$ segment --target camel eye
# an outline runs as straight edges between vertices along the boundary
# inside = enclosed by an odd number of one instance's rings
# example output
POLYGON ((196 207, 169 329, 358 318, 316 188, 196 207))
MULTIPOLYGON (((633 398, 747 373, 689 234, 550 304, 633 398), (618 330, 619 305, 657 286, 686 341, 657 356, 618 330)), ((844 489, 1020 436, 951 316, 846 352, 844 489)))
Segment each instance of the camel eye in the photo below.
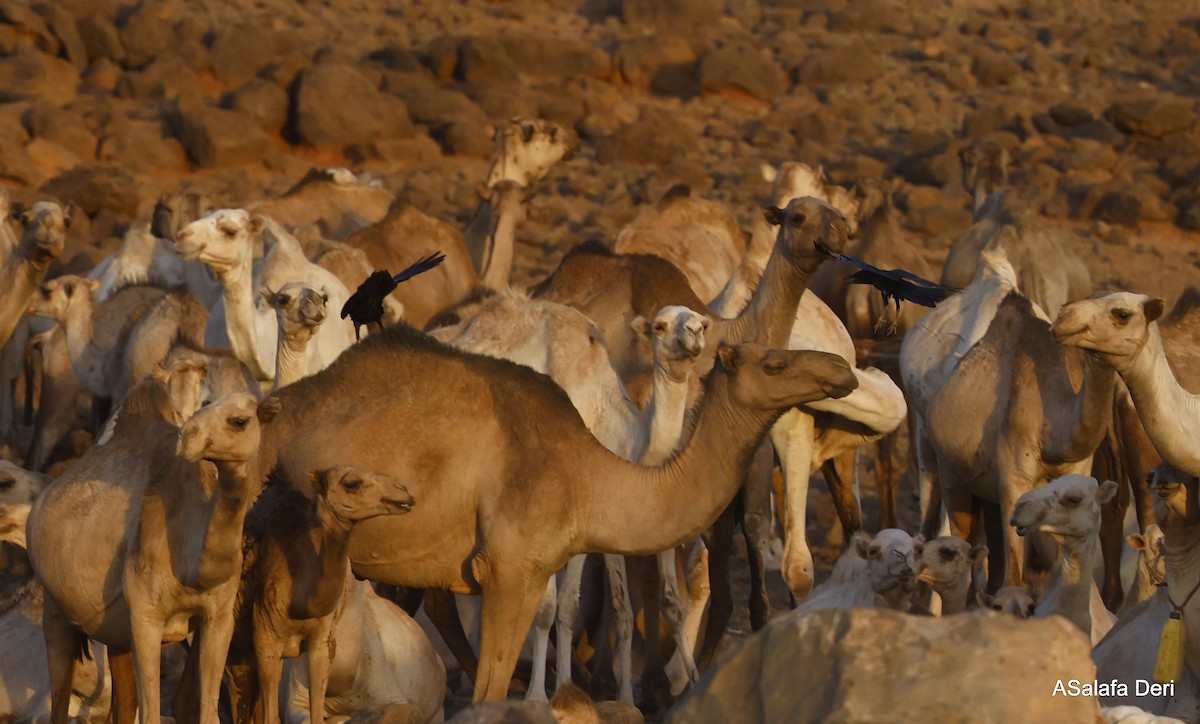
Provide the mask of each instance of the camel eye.
POLYGON ((244 430, 248 424, 250 418, 246 417, 233 417, 228 420, 229 425, 236 430, 244 430))
POLYGON ((957 550, 944 548, 939 550, 939 554, 942 560, 947 562, 955 560, 958 554, 957 550))
POLYGON ((766 375, 773 376, 777 375, 783 371, 786 366, 783 362, 775 361, 771 361, 764 363, 763 370, 766 375))
POLYGON ((1062 502, 1065 506, 1070 507, 1075 507, 1079 505, 1082 501, 1082 497, 1077 495, 1073 495, 1064 498, 1062 502))
POLYGON ((1115 309, 1112 313, 1113 317, 1117 320, 1122 323, 1128 322, 1132 315, 1128 310, 1122 309, 1115 309))
POLYGON ((354 478, 343 482, 343 486, 347 491, 354 492, 361 488, 362 481, 358 478, 354 478))
POLYGON ((229 239, 233 239, 237 234, 236 229, 226 227, 221 230, 224 236, 229 239))
POLYGON ((6 490, 12 487, 15 483, 15 478, 0 478, 0 490, 6 490))

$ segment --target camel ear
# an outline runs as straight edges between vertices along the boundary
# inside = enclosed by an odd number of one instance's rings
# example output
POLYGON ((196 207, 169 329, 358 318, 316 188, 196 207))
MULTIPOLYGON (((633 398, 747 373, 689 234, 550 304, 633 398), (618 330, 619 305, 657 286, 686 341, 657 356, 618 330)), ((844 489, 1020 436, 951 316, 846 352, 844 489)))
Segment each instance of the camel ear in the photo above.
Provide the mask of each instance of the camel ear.
POLYGON ((256 215, 251 217, 248 223, 248 231, 252 234, 257 234, 262 230, 265 224, 265 220, 263 216, 256 215))
POLYGON ((1145 551, 1148 547, 1148 543, 1145 537, 1139 533, 1128 535, 1126 539, 1132 549, 1138 551, 1145 551))
POLYGON ((257 409, 257 414, 258 418, 261 423, 270 423, 277 415, 281 409, 281 402, 279 398, 273 395, 262 400, 257 409))
POLYGON ((651 333, 651 323, 642 316, 637 314, 630 322, 630 326, 634 333, 642 335, 648 338, 651 333))
POLYGON ((869 535, 862 531, 858 531, 852 536, 851 543, 851 547, 860 558, 867 559, 869 555, 869 551, 871 540, 869 535))
POLYGON ((764 217, 769 224, 775 226, 781 226, 784 221, 785 215, 783 210, 774 206, 764 207, 764 217))
POLYGON ((1110 480, 1102 482, 1099 486, 1096 495, 1096 500, 1102 504, 1107 503, 1113 499, 1117 494, 1118 486, 1116 482, 1110 480))
POLYGON ((987 558, 989 550, 986 545, 978 544, 972 547, 968 554, 968 559, 973 567, 981 564, 987 558))
POLYGON ((88 280, 87 284, 90 290, 94 293, 101 285, 101 281, 93 279, 94 280, 88 280))
POLYGON ((736 372, 738 364, 738 353, 737 348, 725 345, 722 345, 718 350, 718 358, 722 368, 729 372, 736 372))
POLYGON ((769 183, 773 183, 776 179, 778 175, 778 170, 773 166, 764 162, 760 167, 760 172, 764 180, 769 183))
POLYGON ((1165 300, 1161 298, 1152 298, 1143 304, 1143 311, 1147 322, 1153 321, 1159 318, 1163 314, 1165 306, 1165 300))

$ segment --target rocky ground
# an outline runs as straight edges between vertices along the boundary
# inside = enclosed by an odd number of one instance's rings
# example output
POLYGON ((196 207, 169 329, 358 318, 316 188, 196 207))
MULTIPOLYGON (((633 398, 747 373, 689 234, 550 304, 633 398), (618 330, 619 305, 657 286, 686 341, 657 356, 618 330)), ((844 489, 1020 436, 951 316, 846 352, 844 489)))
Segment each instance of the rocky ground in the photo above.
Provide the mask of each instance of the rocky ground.
MULTIPOLYGON (((284 190, 313 165, 343 165, 373 173, 402 200, 459 225, 470 216, 491 148, 489 124, 517 115, 543 116, 576 129, 584 149, 538 184, 527 221, 518 231, 517 283, 534 281, 552 269, 565 249, 588 237, 612 238, 638 211, 677 181, 728 203, 747 221, 769 193, 760 166, 792 159, 823 165, 834 181, 848 184, 862 176, 900 177, 899 205, 935 262, 970 221, 956 151, 976 139, 991 138, 1012 150, 1015 182, 1036 187, 1044 216, 1067 229, 1099 288, 1125 288, 1174 298, 1200 275, 1200 129, 1195 108, 1200 87, 1200 4, 1197 0, 933 0, 408 0, 360 0, 219 2, 215 0, 0 0, 0 178, 20 201, 51 196, 78 204, 89 220, 72 226, 72 266, 85 266, 116 246, 130 221, 149 210, 158 194, 191 183, 233 207, 284 190)), ((831 514, 815 486, 812 537, 821 541, 831 514)), ((786 604, 780 580, 773 581, 776 606, 786 604)))

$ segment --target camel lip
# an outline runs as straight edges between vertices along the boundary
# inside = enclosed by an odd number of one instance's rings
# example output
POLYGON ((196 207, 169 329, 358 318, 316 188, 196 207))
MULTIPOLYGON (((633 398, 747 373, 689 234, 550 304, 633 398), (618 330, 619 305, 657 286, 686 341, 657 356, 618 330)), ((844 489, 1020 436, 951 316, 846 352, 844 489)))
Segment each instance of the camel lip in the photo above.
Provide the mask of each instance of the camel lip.
POLYGON ((920 581, 932 585, 937 583, 937 577, 928 571, 922 571, 916 578, 920 581))
POLYGON ((1051 332, 1058 343, 1062 344, 1083 333, 1087 330, 1087 325, 1070 328, 1055 322, 1051 327, 1051 332))
POLYGON ((383 502, 389 509, 403 513, 411 512, 413 505, 415 501, 411 498, 406 500, 390 499, 384 499, 383 502))

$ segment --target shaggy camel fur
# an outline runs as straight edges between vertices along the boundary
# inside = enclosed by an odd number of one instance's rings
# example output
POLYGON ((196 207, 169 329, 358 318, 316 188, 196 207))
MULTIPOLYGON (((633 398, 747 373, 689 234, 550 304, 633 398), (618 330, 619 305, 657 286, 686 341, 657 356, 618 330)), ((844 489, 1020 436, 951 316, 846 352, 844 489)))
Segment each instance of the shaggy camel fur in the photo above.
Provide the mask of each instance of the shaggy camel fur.
POLYGON ((409 511, 414 501, 400 480, 351 466, 340 466, 313 473, 311 481, 317 498, 312 502, 282 481, 268 486, 247 517, 245 531, 247 539, 246 576, 235 654, 249 640, 253 646, 252 659, 257 669, 262 721, 278 722, 283 659, 306 655, 309 698, 307 706, 309 720, 315 724, 325 721, 325 698, 335 640, 332 636, 336 618, 347 615, 363 616, 361 596, 356 611, 345 612, 348 589, 355 585, 346 551, 348 536, 355 523, 377 516, 402 514, 409 511))
POLYGON ((977 602, 980 606, 1025 619, 1033 617, 1036 607, 1036 603, 1023 586, 1003 586, 994 594, 989 594, 984 591, 977 592, 976 597, 977 602))
MULTIPOLYGON (((1001 520, 1009 519, 1018 497, 1059 476, 1089 471, 1092 455, 1110 426, 1115 375, 1103 365, 1056 343, 1047 323, 1038 317, 1030 301, 1013 290, 1004 298, 981 340, 970 348, 929 404, 926 435, 937 466, 937 478, 953 534, 974 541, 983 505, 999 506, 1001 520)), ((1004 526, 1006 564, 996 561, 989 569, 990 580, 1022 583, 1026 548, 1015 530, 1004 526), (1000 576, 1005 564, 1007 577, 1000 576)), ((929 506, 925 530, 935 527, 937 510, 929 506)), ((1105 575, 1119 575, 1118 566, 1111 566, 1105 575)), ((1000 540, 988 542, 999 549, 1000 540)))
POLYGON ((173 414, 166 387, 153 378, 137 385, 127 398, 110 443, 91 449, 37 500, 27 527, 30 560, 46 591, 44 622, 56 720, 65 711, 77 654, 83 635, 108 645, 115 653, 132 652, 137 675, 138 706, 144 722, 159 720, 159 657, 162 644, 179 641, 195 630, 199 638, 199 721, 216 723, 220 674, 233 629, 233 607, 241 568, 243 519, 261 481, 256 464, 261 417, 269 417, 273 407, 260 407, 252 394, 233 394, 198 411, 180 430, 169 422, 173 414), (76 534, 80 528, 92 531, 87 537, 76 534))
MULTIPOLYGON (((209 317, 205 343, 212 347, 227 346, 254 371, 260 382, 273 379, 278 334, 275 313, 264 303, 257 303, 253 289, 277 289, 288 283, 301 282, 328 295, 329 307, 340 310, 350 293, 333 274, 307 260, 295 239, 263 217, 252 217, 244 211, 227 209, 215 212, 184 227, 176 236, 176 251, 186 259, 200 259, 222 280, 224 295, 209 317), (252 270, 253 247, 263 239, 264 228, 269 224, 274 238, 260 265, 252 270)), ((354 342, 353 329, 347 324, 321 325, 305 356, 305 366, 309 369, 322 369, 354 342)))
POLYGON ((261 294, 275 311, 278 325, 278 337, 273 391, 320 370, 306 367, 305 354, 309 343, 326 318, 328 295, 310 288, 302 282, 294 282, 285 285, 278 291, 263 290, 261 294))
POLYGON ((1200 702, 1195 697, 1195 673, 1200 662, 1200 647, 1196 643, 1197 626, 1194 617, 1198 614, 1194 597, 1187 599, 1197 579, 1197 533, 1200 529, 1200 480, 1163 462, 1151 474, 1155 512, 1165 535, 1164 551, 1167 581, 1149 600, 1122 612, 1120 620, 1106 638, 1093 651, 1098 676, 1115 677, 1120 681, 1149 680, 1154 671, 1160 633, 1176 603, 1184 607, 1183 620, 1188 634, 1185 638, 1185 668, 1182 681, 1176 682, 1174 702, 1165 696, 1137 696, 1132 686, 1128 697, 1112 697, 1104 700, 1105 705, 1131 704, 1156 714, 1168 714, 1192 722, 1200 710, 1200 702))
POLYGON ((951 246, 942 271, 941 284, 960 289, 973 279, 983 251, 1003 247, 1017 275, 1019 286, 1024 294, 1053 317, 1066 302, 1082 299, 1091 292, 1092 284, 1086 267, 1070 247, 1064 234, 1039 220, 1036 207, 1036 189, 1007 189, 1007 152, 998 145, 986 143, 962 154, 964 187, 976 200, 973 225, 951 246))
POLYGON ((900 529, 885 529, 872 538, 860 530, 852 536, 849 548, 842 553, 835 565, 829 580, 817 588, 810 597, 798 606, 797 610, 808 612, 828 609, 866 607, 882 607, 900 611, 908 611, 911 597, 917 583, 918 565, 925 543, 922 535, 912 536, 900 529))
MULTIPOLYGON (((434 336, 457 348, 516 362, 548 375, 566 391, 586 425, 600 443, 624 459, 657 465, 670 456, 682 432, 687 404, 688 377, 703 346, 708 319, 684 307, 666 307, 650 322, 636 322, 651 339, 655 364, 652 399, 642 411, 632 404, 610 365, 603 341, 591 321, 572 308, 543 301, 534 301, 510 291, 487 297, 465 322, 433 331, 434 336)), ((572 633, 579 606, 578 599, 584 559, 581 555, 568 564, 561 584, 552 578, 535 617, 536 635, 529 698, 544 701, 546 656, 550 624, 557 619, 557 667, 559 688, 570 680, 572 633)), ((631 653, 633 619, 624 560, 619 556, 604 556, 612 593, 619 654, 615 663, 622 699, 632 702, 631 653)), ((682 608, 676 586, 666 592, 668 617, 676 637, 681 637, 682 608)), ((669 554, 670 585, 675 582, 673 548, 669 554)))
POLYGON ((980 567, 986 559, 988 551, 986 545, 973 545, 955 536, 941 536, 927 543, 922 550, 919 561, 920 569, 918 580, 930 586, 941 600, 941 615, 950 615, 965 611, 968 606, 968 595, 975 570, 980 567))
POLYGON ((477 701, 505 698, 516 659, 550 576, 575 555, 588 552, 647 554, 665 550, 702 532, 727 505, 740 484, 743 465, 781 410, 826 396, 847 394, 857 383, 845 360, 823 353, 778 351, 750 344, 720 349, 721 362, 707 378, 705 398, 689 445, 667 465, 648 469, 622 460, 598 444, 563 391, 546 377, 509 362, 454 351, 407 327, 393 327, 354 346, 333 366, 277 392, 282 414, 265 429, 260 465, 279 468, 294 481, 304 481, 304 472, 345 461, 401 477, 422 503, 397 526, 386 517, 360 522, 351 534, 349 554, 356 573, 389 584, 483 593, 481 648, 475 694, 477 701), (464 458, 453 453, 464 434, 487 456, 464 458), (303 422, 313 416, 331 415, 340 424, 316 428, 303 422), (530 525, 533 519, 562 521, 554 527, 530 525), (395 415, 400 407, 420 414, 395 415), (691 502, 679 509, 681 493, 691 502))
MULTIPOLYGON (((15 595, 0 601, 0 649, 6 653, 0 659, 0 719, 7 721, 48 721, 51 713, 51 693, 42 623, 43 590, 35 578, 27 582, 15 595)), ((111 690, 105 646, 90 643, 83 658, 74 673, 68 710, 70 716, 81 722, 106 722, 108 718, 111 690)), ((0 495, 5 502, 0 505, 0 541, 25 548, 25 528, 33 497, 29 497, 20 502, 9 502, 9 495, 0 495)))
POLYGON ((49 202, 38 202, 22 215, 24 230, 21 240, 0 269, 0 289, 5 290, 0 297, 0 348, 7 343, 45 274, 51 262, 61 254, 65 243, 66 231, 70 224, 70 217, 56 204, 49 202))
POLYGON ((316 223, 325 237, 339 240, 384 218, 395 199, 394 195, 379 182, 366 175, 357 176, 347 168, 323 168, 313 167, 294 185, 279 196, 247 204, 246 210, 252 215, 268 217, 287 227, 310 223, 316 223))
POLYGON ((1114 481, 1097 482, 1095 478, 1084 475, 1065 475, 1024 493, 1017 501, 1012 511, 1010 523, 1022 537, 1035 530, 1048 534, 1062 546, 1062 551, 1035 611, 1035 616, 1063 615, 1090 637, 1093 645, 1099 642, 1113 626, 1116 619, 1104 606, 1091 573, 1100 559, 1099 543, 1100 509, 1116 495, 1117 485, 1114 481))

